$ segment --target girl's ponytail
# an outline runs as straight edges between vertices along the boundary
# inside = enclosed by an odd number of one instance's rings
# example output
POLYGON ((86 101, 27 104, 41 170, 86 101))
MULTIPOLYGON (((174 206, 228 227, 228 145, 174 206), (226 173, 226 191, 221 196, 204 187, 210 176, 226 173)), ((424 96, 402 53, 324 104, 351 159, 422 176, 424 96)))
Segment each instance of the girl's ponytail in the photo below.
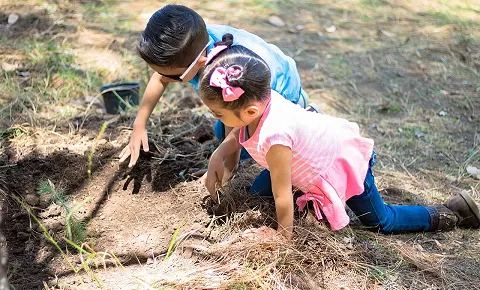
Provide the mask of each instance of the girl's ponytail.
POLYGON ((228 33, 227 33, 222 36, 222 41, 218 41, 213 45, 215 46, 222 45, 226 45, 228 48, 232 46, 233 44, 233 40, 234 38, 232 34, 228 33))
POLYGON ((240 65, 235 64, 231 66, 226 68, 227 70, 226 79, 229 85, 233 86, 234 87, 241 87, 245 84, 245 79, 243 78, 244 74, 244 69, 245 68, 240 65))
POLYGON ((233 35, 229 33, 223 35, 222 40, 215 43, 215 47, 207 54, 206 66, 200 78, 199 85, 199 90, 201 98, 205 101, 219 102, 225 108, 234 110, 245 106, 253 101, 266 101, 270 96, 270 73, 268 65, 254 52, 241 45, 233 45, 233 35))

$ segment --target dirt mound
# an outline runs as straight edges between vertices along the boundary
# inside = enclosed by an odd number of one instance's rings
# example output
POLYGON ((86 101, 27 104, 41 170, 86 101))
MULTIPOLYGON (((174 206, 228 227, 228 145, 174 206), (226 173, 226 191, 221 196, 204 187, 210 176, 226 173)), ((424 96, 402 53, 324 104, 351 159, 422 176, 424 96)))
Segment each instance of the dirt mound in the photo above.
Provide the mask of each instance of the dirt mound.
MULTIPOLYGON (((167 250, 169 241, 176 229, 201 231, 208 223, 208 216, 201 202, 206 193, 203 185, 197 182, 186 184, 193 179, 190 173, 204 167, 206 161, 216 145, 213 139, 212 125, 213 121, 201 115, 196 115, 188 111, 170 111, 165 114, 168 121, 150 129, 150 153, 142 152, 137 165, 130 170, 125 164, 118 164, 116 157, 125 142, 125 118, 119 118, 116 123, 111 123, 106 132, 108 139, 95 140, 104 118, 90 118, 87 126, 68 139, 61 135, 49 134, 42 135, 47 137, 39 139, 39 135, 26 133, 7 142, 11 151, 27 150, 29 154, 16 154, 7 159, 2 171, 9 193, 20 198, 29 205, 55 240, 65 247, 62 239, 67 233, 67 208, 74 210, 73 215, 88 225, 86 241, 98 250, 110 251, 118 256, 125 265, 139 261, 145 262, 152 253, 159 255, 167 250), (50 181, 51 186, 64 197, 60 201, 52 199, 52 194, 45 196, 36 194, 40 185, 50 181), (83 154, 75 153, 72 143, 81 141, 83 154), (91 163, 92 176, 88 174, 91 147, 96 145, 91 163), (51 147, 43 154, 35 149, 47 145, 51 147), (32 143, 32 146, 18 146, 32 143), (69 205, 65 207, 62 200, 69 205), (112 136, 119 137, 112 140, 112 136)), ((35 289, 55 275, 66 275, 72 271, 57 263, 58 251, 42 237, 42 230, 12 198, 4 204, 5 232, 11 264, 18 265, 11 273, 11 283, 19 289, 35 289)))

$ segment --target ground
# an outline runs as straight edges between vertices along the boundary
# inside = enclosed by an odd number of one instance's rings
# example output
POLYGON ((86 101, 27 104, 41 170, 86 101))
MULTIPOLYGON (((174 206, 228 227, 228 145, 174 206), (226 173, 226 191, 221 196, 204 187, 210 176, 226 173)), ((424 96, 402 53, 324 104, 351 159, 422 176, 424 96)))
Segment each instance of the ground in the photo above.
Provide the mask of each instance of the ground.
MULTIPOLYGON (((422 289, 477 289, 480 276, 480 231, 460 229, 451 232, 387 235, 366 231, 355 223, 336 233, 314 220, 311 214, 296 212, 294 242, 254 238, 243 231, 264 226, 275 227, 273 200, 250 197, 246 190, 260 169, 249 161, 243 164, 234 180, 224 189, 224 206, 217 208, 209 203, 207 190, 190 173, 205 167, 209 156, 217 144, 212 131, 213 120, 190 86, 177 84, 170 87, 152 115, 148 126, 151 152, 142 154, 139 164, 131 170, 118 162, 118 153, 127 144, 135 114, 135 107, 115 116, 104 113, 99 89, 100 85, 120 81, 139 81, 143 90, 151 72, 134 51, 139 35, 152 13, 168 2, 164 1, 27 1, 0 2, 0 58, 2 77, 0 84, 0 162, 2 241, 1 255, 8 253, 7 276, 12 289, 422 289)), ((359 124, 364 135, 374 139, 378 158, 375 170, 378 185, 386 201, 397 204, 431 204, 443 202, 464 189, 480 202, 480 181, 466 171, 467 166, 480 168, 479 125, 480 5, 477 1, 409 0, 286 1, 231 0, 227 1, 176 1, 197 10, 208 23, 226 24, 248 30, 275 44, 296 60, 304 88, 325 113, 346 118, 359 124)))

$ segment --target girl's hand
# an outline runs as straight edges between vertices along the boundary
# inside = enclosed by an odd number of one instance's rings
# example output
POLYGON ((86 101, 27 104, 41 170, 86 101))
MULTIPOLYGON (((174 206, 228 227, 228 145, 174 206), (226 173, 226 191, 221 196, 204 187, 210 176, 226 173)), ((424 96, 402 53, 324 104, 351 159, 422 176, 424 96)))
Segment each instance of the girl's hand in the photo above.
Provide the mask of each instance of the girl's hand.
POLYGON ((147 152, 149 151, 147 131, 144 126, 134 126, 132 134, 129 145, 124 148, 119 156, 120 160, 119 161, 120 163, 126 160, 130 155, 131 157, 128 167, 133 167, 136 163, 139 157, 140 147, 143 146, 143 150, 147 152))
POLYGON ((217 190, 217 186, 221 188, 224 172, 224 160, 222 156, 216 152, 214 152, 209 161, 207 175, 205 179, 205 185, 209 192, 213 201, 218 203, 218 198, 216 190, 217 190))
POLYGON ((213 201, 218 202, 218 197, 216 192, 217 186, 221 187, 223 185, 223 181, 226 181, 232 177, 234 170, 235 172, 236 165, 231 168, 225 168, 225 158, 237 152, 242 148, 238 141, 239 139, 239 128, 234 128, 227 136, 225 139, 215 151, 210 158, 209 163, 207 175, 205 181, 205 185, 210 193, 213 201))

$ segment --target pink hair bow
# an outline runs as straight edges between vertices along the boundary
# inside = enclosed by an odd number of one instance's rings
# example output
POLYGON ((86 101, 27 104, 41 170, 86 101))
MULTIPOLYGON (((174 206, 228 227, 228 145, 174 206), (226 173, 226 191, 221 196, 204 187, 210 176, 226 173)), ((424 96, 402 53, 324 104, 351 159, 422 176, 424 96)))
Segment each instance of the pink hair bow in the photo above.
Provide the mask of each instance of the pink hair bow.
POLYGON ((234 87, 230 86, 227 82, 227 76, 238 76, 241 72, 241 68, 236 67, 232 66, 227 69, 223 67, 219 67, 215 68, 211 76, 210 81, 210 85, 216 87, 222 88, 222 94, 224 102, 231 102, 237 100, 244 92, 243 88, 238 87, 234 87))
POLYGON ((226 45, 218 45, 211 49, 207 56, 206 65, 207 65, 211 62, 213 58, 219 54, 219 53, 228 48, 228 46, 226 45))

